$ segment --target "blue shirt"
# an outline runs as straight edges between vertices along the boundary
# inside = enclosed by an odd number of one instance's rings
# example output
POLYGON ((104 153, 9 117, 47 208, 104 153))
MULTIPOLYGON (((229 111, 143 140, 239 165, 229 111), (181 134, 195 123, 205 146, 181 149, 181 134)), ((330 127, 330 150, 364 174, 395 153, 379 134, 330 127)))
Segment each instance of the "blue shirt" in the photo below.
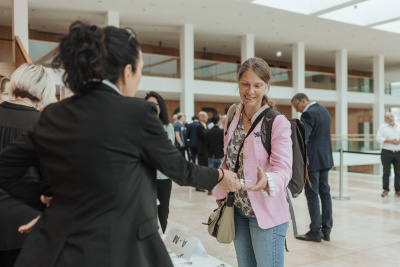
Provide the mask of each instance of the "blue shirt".
MULTIPOLYGON (((180 122, 176 122, 174 125, 174 132, 179 132, 181 140, 181 141, 183 144, 184 147, 184 141, 182 125, 180 122)), ((174 142, 175 147, 179 148, 180 146, 180 145, 177 141, 175 137, 175 144, 174 142)))

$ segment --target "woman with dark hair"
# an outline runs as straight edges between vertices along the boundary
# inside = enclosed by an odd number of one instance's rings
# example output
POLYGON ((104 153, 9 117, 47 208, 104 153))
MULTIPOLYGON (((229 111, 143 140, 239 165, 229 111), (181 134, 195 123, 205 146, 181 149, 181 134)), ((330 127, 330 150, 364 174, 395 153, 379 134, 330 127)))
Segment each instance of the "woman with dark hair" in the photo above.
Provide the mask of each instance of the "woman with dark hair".
MULTIPOLYGON (((53 200, 33 228, 17 260, 16 267, 82 267, 93 266, 100 267, 163 266, 172 267, 172 263, 157 230, 156 181, 156 170, 159 170, 179 184, 211 189, 217 184, 226 191, 235 191, 241 187, 234 172, 200 167, 186 161, 172 145, 157 117, 155 105, 133 97, 139 85, 143 64, 140 46, 133 31, 110 26, 103 28, 75 21, 70 27, 70 32, 61 40, 58 53, 52 63, 55 68, 63 67, 65 71, 63 78, 65 85, 73 91, 75 95, 45 108, 39 121, 27 134, 22 135, 0 153, 0 187, 7 190, 7 182, 39 158, 48 169, 50 189, 53 193, 53 200)), ((21 232, 29 231, 30 225, 19 228, 21 232)))
MULTIPOLYGON (((171 193, 172 185, 172 181, 165 175, 161 172, 157 170, 157 198, 160 202, 158 206, 158 215, 163 233, 165 233, 169 211, 169 205, 171 193)), ((167 134, 173 145, 174 143, 174 127, 169 121, 167 109, 164 100, 157 92, 151 91, 146 94, 145 100, 156 105, 157 111, 157 115, 163 124, 164 130, 167 134)))
MULTIPOLYGON (((7 84, 7 90, 9 99, 0 104, 0 150, 22 134, 30 129, 40 118, 40 113, 38 109, 51 103, 55 96, 55 83, 53 77, 43 66, 34 64, 25 63, 15 70, 7 84)), ((40 196, 46 192, 47 186, 42 177, 39 164, 35 163, 25 172, 21 179, 18 174, 13 181, 9 181, 9 194, 0 189, 0 212, 1 216, 0 223, 0 267, 13 267, 27 236, 19 234, 17 230, 19 226, 37 217, 45 207, 40 201, 40 196)))

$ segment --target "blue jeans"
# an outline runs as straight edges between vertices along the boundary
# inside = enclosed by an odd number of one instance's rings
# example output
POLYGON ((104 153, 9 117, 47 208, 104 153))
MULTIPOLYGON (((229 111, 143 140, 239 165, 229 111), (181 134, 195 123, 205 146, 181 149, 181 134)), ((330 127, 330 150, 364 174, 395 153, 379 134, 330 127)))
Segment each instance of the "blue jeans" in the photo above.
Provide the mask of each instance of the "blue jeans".
POLYGON ((330 192, 330 187, 328 183, 328 177, 329 169, 324 169, 324 170, 308 172, 311 188, 307 182, 305 188, 305 193, 307 200, 308 208, 310 216, 311 221, 310 226, 310 230, 316 235, 321 236, 321 231, 325 234, 330 234, 333 223, 332 214, 332 204, 330 192), (320 201, 321 199, 322 215, 320 209, 320 201))
POLYGON ((235 234, 234 243, 239 267, 273 267, 284 266, 284 251, 286 234, 289 226, 289 222, 286 222, 280 225, 267 229, 263 229, 258 226, 257 219, 254 217, 246 217, 239 208, 235 207, 235 234))

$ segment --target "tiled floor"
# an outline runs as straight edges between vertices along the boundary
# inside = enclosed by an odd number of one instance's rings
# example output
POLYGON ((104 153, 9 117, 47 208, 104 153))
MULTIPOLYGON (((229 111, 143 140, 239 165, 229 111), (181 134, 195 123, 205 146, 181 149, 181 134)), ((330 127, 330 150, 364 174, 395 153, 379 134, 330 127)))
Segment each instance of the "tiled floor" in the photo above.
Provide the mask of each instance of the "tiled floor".
MULTIPOLYGON (((331 241, 319 243, 300 241, 293 237, 293 231, 290 225, 287 235, 287 244, 290 252, 285 254, 285 266, 321 266, 325 267, 358 266, 400 266, 400 198, 394 196, 394 190, 391 186, 389 197, 381 198, 381 179, 377 177, 349 174, 344 176, 344 196, 350 196, 350 200, 333 200, 333 214, 334 224, 331 235, 331 241)), ((169 222, 168 228, 176 227, 199 238, 209 254, 226 262, 233 266, 237 266, 233 244, 226 245, 218 243, 215 239, 209 236, 206 227, 200 223, 206 221, 211 211, 216 207, 215 198, 204 193, 174 184, 171 198, 169 222)), ((299 234, 303 234, 308 231, 309 219, 305 195, 303 194, 294 201, 299 234)), ((331 187, 331 196, 339 196, 339 174, 331 171, 329 179, 331 187)))

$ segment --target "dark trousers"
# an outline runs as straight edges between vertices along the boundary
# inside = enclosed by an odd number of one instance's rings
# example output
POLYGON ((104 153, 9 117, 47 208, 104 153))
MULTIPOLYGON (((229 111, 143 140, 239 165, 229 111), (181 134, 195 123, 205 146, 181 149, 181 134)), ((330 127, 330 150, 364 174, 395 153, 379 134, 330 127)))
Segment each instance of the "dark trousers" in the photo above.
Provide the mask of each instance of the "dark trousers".
POLYGON ((400 192, 400 152, 393 152, 389 150, 383 149, 382 148, 381 156, 381 160, 383 167, 383 178, 382 176, 383 184, 383 189, 389 191, 389 181, 391 166, 392 163, 394 167, 395 178, 394 181, 394 187, 396 192, 400 192))
POLYGON ((208 166, 208 158, 207 154, 198 154, 198 165, 203 166, 208 166))
POLYGON ((167 225, 167 221, 169 213, 169 206, 172 187, 172 182, 169 178, 164 180, 157 180, 157 197, 160 203, 158 206, 158 215, 163 233, 166 233, 165 232, 167 225))
POLYGON ((10 250, 0 251, 0 266, 3 267, 13 267, 21 250, 22 249, 13 249, 15 250, 10 250))
POLYGON ((314 234, 319 236, 322 234, 321 231, 326 234, 330 234, 333 223, 332 214, 332 204, 330 192, 330 187, 328 183, 328 177, 329 169, 323 169, 325 170, 313 171, 308 173, 311 185, 311 188, 307 182, 305 188, 305 193, 307 200, 308 208, 310 216, 311 221, 310 225, 310 229, 314 234), (320 209, 320 199, 321 201, 322 215, 320 209))
POLYGON ((195 163, 196 158, 197 154, 197 147, 190 147, 191 155, 193 164, 194 163, 195 163))

